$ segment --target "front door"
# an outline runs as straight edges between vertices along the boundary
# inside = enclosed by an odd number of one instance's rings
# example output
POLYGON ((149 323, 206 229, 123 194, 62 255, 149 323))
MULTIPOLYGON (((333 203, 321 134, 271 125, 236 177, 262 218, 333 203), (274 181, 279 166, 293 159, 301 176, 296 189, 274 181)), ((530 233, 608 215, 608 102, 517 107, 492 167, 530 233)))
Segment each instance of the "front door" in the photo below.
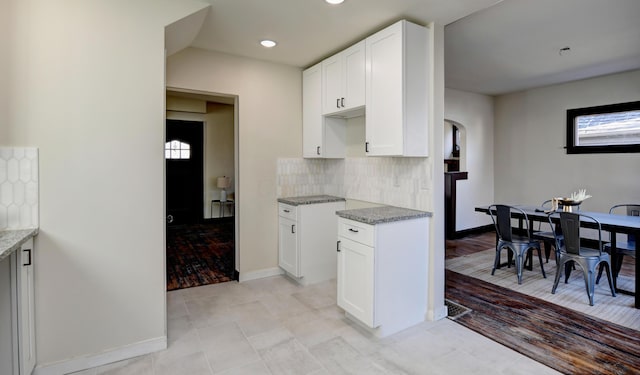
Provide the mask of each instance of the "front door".
POLYGON ((174 120, 166 120, 166 144, 165 149, 166 171, 166 192, 167 224, 181 224, 198 222, 203 219, 203 132, 204 126, 203 122, 174 120))

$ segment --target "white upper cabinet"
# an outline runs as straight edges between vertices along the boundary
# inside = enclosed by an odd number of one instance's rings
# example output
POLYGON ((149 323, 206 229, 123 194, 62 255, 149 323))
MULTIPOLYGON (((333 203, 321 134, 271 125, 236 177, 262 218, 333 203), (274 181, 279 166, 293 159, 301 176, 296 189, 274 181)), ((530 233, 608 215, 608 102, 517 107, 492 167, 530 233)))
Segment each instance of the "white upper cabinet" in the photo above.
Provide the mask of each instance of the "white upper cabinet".
POLYGON ((365 104, 365 42, 364 40, 333 56, 326 59, 322 62, 323 108, 323 114, 350 117, 360 116, 364 114, 363 108, 365 104))
POLYGON ((428 122, 429 106, 428 93, 431 64, 429 57, 429 29, 403 20, 396 23, 366 39, 366 146, 367 155, 376 156, 405 156, 424 157, 428 156, 428 122))
POLYGON ((345 128, 346 124, 343 119, 334 119, 324 118, 322 111, 322 75, 321 62, 303 71, 303 157, 308 158, 345 158, 345 128))

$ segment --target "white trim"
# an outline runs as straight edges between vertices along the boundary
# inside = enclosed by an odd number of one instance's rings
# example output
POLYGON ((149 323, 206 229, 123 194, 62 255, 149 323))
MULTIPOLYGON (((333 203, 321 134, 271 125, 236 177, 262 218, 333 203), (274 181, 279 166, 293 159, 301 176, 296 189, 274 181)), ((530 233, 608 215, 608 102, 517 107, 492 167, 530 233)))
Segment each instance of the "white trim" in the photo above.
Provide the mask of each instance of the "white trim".
POLYGON ((33 373, 35 375, 61 375, 84 370, 99 366, 132 358, 162 350, 167 349, 167 337, 164 336, 124 346, 101 353, 54 363, 37 366, 33 373))
POLYGON ((434 321, 442 319, 448 316, 448 309, 446 305, 442 305, 434 310, 428 310, 425 319, 428 321, 434 321))
POLYGON ((264 269, 256 271, 248 272, 244 273, 240 273, 239 282, 243 282, 251 280, 259 279, 273 276, 282 275, 284 271, 278 267, 273 267, 275 268, 264 269))

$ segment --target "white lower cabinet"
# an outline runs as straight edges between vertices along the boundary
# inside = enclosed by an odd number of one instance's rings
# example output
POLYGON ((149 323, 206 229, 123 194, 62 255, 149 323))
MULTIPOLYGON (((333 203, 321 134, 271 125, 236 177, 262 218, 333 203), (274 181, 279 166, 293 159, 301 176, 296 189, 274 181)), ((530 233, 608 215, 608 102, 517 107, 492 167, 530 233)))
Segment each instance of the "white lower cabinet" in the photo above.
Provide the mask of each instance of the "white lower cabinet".
POLYGON ((370 327, 375 327, 373 305, 374 307, 374 248, 345 238, 341 238, 338 244, 338 284, 337 297, 338 305, 353 316, 365 324, 370 327))
POLYGON ((337 218, 334 212, 345 209, 345 201, 334 202, 305 204, 295 206, 279 202, 279 249, 278 254, 279 265, 287 274, 301 284, 306 285, 336 278, 337 262, 335 239, 337 235, 336 226, 337 218))
POLYGON ((338 218, 338 245, 337 305, 345 310, 348 317, 369 329, 378 337, 387 336, 419 323, 425 320, 427 300, 427 277, 428 217, 371 225, 343 218, 338 218))
POLYGON ((32 373, 36 363, 35 338, 35 315, 34 292, 33 255, 33 239, 30 239, 9 257, 0 262, 0 375, 28 375, 32 373))
POLYGON ((24 375, 32 373, 36 363, 35 332, 35 306, 34 271, 33 260, 34 252, 33 239, 31 239, 21 246, 21 251, 16 253, 17 278, 18 301, 17 305, 18 309, 18 341, 20 370, 19 374, 24 375))

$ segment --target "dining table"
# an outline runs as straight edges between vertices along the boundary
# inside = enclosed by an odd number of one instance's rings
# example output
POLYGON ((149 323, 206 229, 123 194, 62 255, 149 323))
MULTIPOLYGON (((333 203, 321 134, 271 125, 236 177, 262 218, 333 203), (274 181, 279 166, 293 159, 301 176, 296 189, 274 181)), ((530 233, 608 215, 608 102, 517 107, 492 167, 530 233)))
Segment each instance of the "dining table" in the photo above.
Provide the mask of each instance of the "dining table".
MULTIPOLYGON (((600 224, 603 231, 607 231, 611 233, 610 240, 610 247, 615 250, 616 244, 616 234, 634 234, 636 239, 640 238, 640 216, 631 216, 581 210, 580 213, 590 216, 597 220, 600 224)), ((533 229, 533 222, 539 222, 548 223, 550 217, 552 222, 559 223, 559 211, 550 212, 539 206, 519 205, 513 205, 522 210, 526 215, 530 223, 529 227, 533 229)), ((635 291, 630 291, 622 290, 617 288, 616 275, 614 274, 613 281, 616 292, 634 295, 635 301, 635 308, 640 309, 640 279, 638 276, 640 269, 640 260, 636 255, 635 260, 635 291)), ((597 229, 597 224, 591 221, 585 220, 581 220, 581 226, 586 228, 597 229)), ((524 217, 520 212, 512 212, 512 218, 520 220, 520 227, 522 230, 522 221, 524 217)), ((489 205, 476 207, 474 211, 489 214, 489 205)), ((612 251, 611 258, 611 263, 615 265, 617 255, 615 251, 612 251)), ((635 240, 635 251, 638 253, 640 241, 635 240)))

